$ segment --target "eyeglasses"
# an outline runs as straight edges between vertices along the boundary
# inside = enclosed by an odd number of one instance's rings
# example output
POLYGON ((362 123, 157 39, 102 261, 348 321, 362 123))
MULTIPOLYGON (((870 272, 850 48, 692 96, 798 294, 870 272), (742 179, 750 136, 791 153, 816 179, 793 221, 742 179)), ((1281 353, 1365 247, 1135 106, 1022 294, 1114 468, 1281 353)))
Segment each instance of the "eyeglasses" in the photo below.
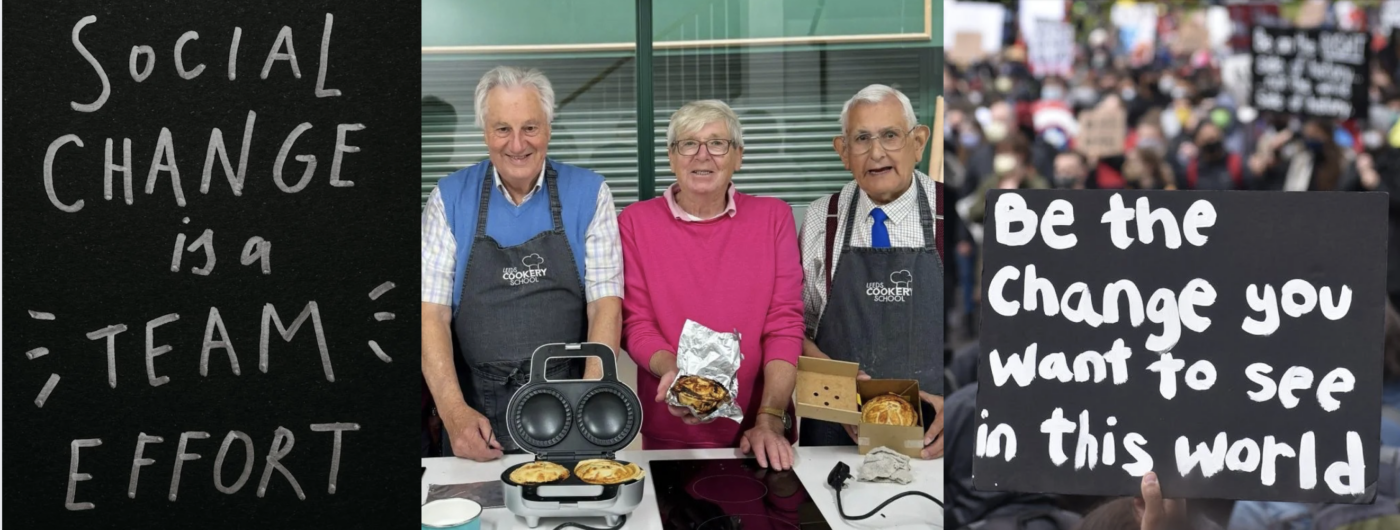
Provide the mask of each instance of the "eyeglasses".
POLYGON ((898 151, 904 147, 909 136, 917 127, 917 126, 904 133, 894 129, 887 129, 878 133, 878 137, 869 133, 861 133, 852 138, 846 139, 853 154, 865 154, 871 150, 877 139, 880 145, 887 151, 898 151))
MULTIPOLYGON (((512 131, 511 127, 502 125, 495 127, 490 130, 490 134, 497 138, 507 138, 511 136, 512 131)), ((537 125, 526 125, 520 128, 520 132, 527 137, 537 137, 545 128, 537 125)))
POLYGON ((715 156, 721 156, 727 154, 734 143, 734 140, 722 139, 711 139, 703 142, 695 140, 683 140, 674 142, 670 145, 675 149, 677 153, 683 156, 692 156, 698 154, 701 145, 703 144, 710 155, 715 156))

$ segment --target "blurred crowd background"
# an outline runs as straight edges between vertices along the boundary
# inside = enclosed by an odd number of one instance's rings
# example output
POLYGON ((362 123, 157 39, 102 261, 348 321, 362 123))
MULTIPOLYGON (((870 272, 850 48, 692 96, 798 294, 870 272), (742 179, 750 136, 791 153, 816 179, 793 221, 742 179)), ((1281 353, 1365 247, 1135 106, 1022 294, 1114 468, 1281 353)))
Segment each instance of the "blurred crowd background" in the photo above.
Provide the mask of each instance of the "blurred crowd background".
MULTIPOLYGON (((1400 1, 1168 2, 1024 0, 972 2, 944 1, 945 176, 948 186, 950 245, 955 248, 947 280, 949 327, 947 350, 949 396, 946 409, 949 528, 1136 528, 1131 500, 980 492, 971 489, 980 302, 982 224, 986 194, 991 189, 1272 190, 1307 192, 1400 191, 1400 86, 1396 80, 1400 1), (1319 43, 1335 43, 1315 59, 1301 60, 1282 41, 1319 43), (1359 44, 1355 54, 1337 53, 1334 37, 1359 44)), ((1333 528, 1313 505, 1208 500, 1195 503, 1201 527, 1311 529, 1333 528)), ((1400 322, 1388 308, 1382 444, 1400 446, 1400 322)), ((1400 194, 1391 201, 1387 281, 1389 300, 1400 301, 1400 194)), ((1375 528, 1400 527, 1400 516, 1375 528)), ((1396 492, 1381 492, 1392 509, 1396 492)))

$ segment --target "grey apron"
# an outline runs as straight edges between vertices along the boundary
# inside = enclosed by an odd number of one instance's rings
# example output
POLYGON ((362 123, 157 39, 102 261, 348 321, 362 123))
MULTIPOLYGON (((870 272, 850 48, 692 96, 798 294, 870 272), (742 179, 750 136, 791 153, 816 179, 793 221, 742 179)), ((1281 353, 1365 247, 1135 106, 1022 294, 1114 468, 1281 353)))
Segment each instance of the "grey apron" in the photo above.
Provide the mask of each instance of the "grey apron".
MULTIPOLYGON (((844 246, 829 287, 825 309, 819 321, 815 342, 822 351, 834 359, 858 363, 871 378, 917 380, 921 391, 942 395, 944 322, 943 269, 933 228, 935 220, 922 186, 915 177, 913 184, 925 245, 917 248, 854 248, 850 245, 860 191, 852 194, 845 221, 844 246)), ((806 446, 855 445, 840 424, 804 418, 800 430, 800 444, 806 446)), ((933 420, 932 407, 923 404, 925 422, 933 420)))
MULTIPOLYGON (((481 187, 477 224, 462 284, 461 299, 452 323, 459 355, 454 356, 465 401, 470 406, 490 419, 495 438, 507 452, 519 450, 510 437, 504 421, 509 400, 529 379, 530 359, 535 349, 544 344, 585 342, 587 335, 586 300, 571 248, 564 230, 555 169, 547 166, 544 177, 553 227, 518 245, 505 248, 485 233, 494 173, 489 165, 481 187)), ((570 360, 551 367, 546 376, 551 379, 576 379, 582 377, 582 363, 570 360)), ((444 454, 452 455, 451 445, 444 431, 444 454)))

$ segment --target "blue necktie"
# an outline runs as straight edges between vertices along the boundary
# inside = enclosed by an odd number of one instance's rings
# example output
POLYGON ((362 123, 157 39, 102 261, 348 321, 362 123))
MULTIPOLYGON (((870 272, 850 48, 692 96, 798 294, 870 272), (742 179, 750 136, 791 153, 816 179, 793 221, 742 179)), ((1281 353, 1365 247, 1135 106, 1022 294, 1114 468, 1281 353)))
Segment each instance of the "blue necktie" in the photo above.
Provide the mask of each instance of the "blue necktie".
POLYGON ((871 233, 872 248, 890 248, 889 234, 884 222, 888 218, 886 214, 882 209, 877 207, 870 212, 874 220, 871 233))

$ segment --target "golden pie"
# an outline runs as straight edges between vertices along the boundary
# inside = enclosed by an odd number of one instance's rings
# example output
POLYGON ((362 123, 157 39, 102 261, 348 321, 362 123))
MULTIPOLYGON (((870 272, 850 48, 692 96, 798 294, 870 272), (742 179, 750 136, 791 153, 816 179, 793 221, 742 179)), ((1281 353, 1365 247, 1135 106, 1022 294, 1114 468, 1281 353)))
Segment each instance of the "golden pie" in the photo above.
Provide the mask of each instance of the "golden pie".
POLYGON ((617 461, 602 459, 592 459, 580 462, 574 469, 576 475, 583 481, 588 483, 605 485, 622 483, 642 478, 645 474, 635 463, 623 464, 617 461))
POLYGON ((529 485, 549 483, 569 478, 569 471, 561 465, 545 461, 534 461, 526 464, 512 471, 509 478, 514 484, 529 485))
POLYGON ((862 405, 862 419, 865 423, 904 426, 911 426, 915 424, 916 418, 915 411, 908 401, 896 394, 885 394, 871 399, 862 405))
POLYGON ((729 400, 728 391, 718 382, 698 376, 683 376, 678 379, 671 389, 671 393, 681 404, 694 409, 696 413, 702 416, 709 415, 729 400))

